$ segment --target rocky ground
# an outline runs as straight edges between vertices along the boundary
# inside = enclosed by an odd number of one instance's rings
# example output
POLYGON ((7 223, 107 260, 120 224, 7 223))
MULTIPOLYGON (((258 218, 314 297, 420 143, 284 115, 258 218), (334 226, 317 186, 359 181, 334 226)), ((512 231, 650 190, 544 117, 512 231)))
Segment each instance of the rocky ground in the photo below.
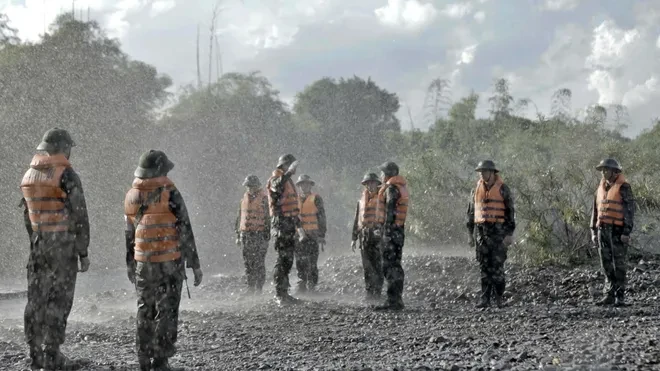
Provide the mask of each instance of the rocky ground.
MULTIPOLYGON (((508 265, 508 308, 481 311, 474 309, 478 286, 478 269, 470 258, 410 253, 405 257, 406 280, 405 311, 392 313, 373 312, 362 299, 362 272, 357 255, 331 258, 321 266, 320 294, 300 297, 305 301, 297 306, 279 307, 272 301, 272 286, 260 297, 245 296, 241 277, 208 274, 202 287, 191 288, 192 300, 185 297, 180 318, 179 353, 171 364, 190 370, 337 370, 451 370, 612 369, 627 370, 660 369, 660 306, 660 261, 639 261, 631 264, 628 297, 633 305, 623 308, 603 308, 592 305, 599 298, 604 279, 596 268, 564 269, 560 268, 528 269, 508 265)), ((90 359, 88 370, 131 370, 137 368, 134 347, 135 298, 129 288, 123 288, 78 296, 71 316, 65 353, 73 357, 90 359)), ((26 348, 23 343, 20 313, 25 299, 9 298, 0 302, 0 368, 4 370, 26 370, 26 348)))

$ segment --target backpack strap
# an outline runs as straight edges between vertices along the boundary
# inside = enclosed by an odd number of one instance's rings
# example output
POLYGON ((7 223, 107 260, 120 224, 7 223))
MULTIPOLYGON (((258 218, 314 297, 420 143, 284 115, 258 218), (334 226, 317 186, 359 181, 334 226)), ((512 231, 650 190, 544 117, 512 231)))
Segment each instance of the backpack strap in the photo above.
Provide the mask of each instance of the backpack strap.
POLYGON ((150 193, 148 195, 140 206, 134 218, 134 230, 137 230, 139 223, 144 215, 149 205, 154 202, 157 197, 161 195, 161 193, 168 187, 162 186, 156 189, 150 193))

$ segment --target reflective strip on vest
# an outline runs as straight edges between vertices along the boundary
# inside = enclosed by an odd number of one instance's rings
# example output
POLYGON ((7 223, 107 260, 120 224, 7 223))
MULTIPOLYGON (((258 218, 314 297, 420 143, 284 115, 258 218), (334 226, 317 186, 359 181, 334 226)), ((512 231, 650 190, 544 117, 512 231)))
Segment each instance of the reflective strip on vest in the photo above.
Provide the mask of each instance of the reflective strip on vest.
POLYGON ((373 228, 384 223, 385 219, 385 208, 384 195, 378 192, 372 195, 365 189, 359 203, 358 222, 358 229, 369 228, 373 228))
POLYGON ((271 215, 275 216, 292 217, 298 217, 300 212, 298 202, 298 195, 293 181, 290 179, 284 184, 283 191, 276 203, 272 198, 271 183, 273 180, 284 175, 284 173, 281 169, 277 169, 273 173, 267 184, 269 201, 269 204, 271 215))
POLYGON ((169 206, 171 190, 175 189, 173 183, 166 177, 146 179, 135 179, 132 189, 128 191, 125 201, 125 214, 130 223, 134 224, 136 214, 141 205, 151 192, 161 186, 166 187, 159 197, 155 198, 154 202, 147 207, 135 231, 135 251, 134 260, 141 262, 164 262, 176 260, 182 256, 179 247, 179 237, 176 225, 176 217, 171 211, 169 206))
POLYGON ((24 175, 20 187, 26 202, 33 231, 46 233, 61 232, 68 232, 70 229, 69 212, 66 208, 67 193, 61 189, 61 182, 64 171, 70 167, 68 160, 62 155, 35 155, 28 170, 24 175))
POLYGON ((251 198, 249 192, 246 192, 243 197, 241 203, 241 207, 240 230, 246 232, 265 231, 267 212, 263 206, 266 197, 266 194, 260 191, 257 195, 251 198))
POLYGON ((478 224, 489 223, 505 223, 505 208, 504 199, 501 194, 501 188, 503 184, 502 180, 497 176, 496 181, 490 189, 486 189, 485 183, 481 180, 478 181, 475 193, 474 200, 475 213, 474 222, 478 224))
POLYGON ((318 209, 315 202, 316 198, 316 194, 311 193, 303 203, 301 197, 299 205, 300 213, 300 217, 302 228, 306 231, 314 231, 318 230, 318 209))
POLYGON ((605 179, 601 180, 597 193, 597 200, 598 214, 597 227, 604 224, 609 225, 624 226, 624 218, 623 201, 620 192, 620 186, 626 182, 624 176, 620 174, 611 186, 609 190, 605 191, 606 183, 605 179))

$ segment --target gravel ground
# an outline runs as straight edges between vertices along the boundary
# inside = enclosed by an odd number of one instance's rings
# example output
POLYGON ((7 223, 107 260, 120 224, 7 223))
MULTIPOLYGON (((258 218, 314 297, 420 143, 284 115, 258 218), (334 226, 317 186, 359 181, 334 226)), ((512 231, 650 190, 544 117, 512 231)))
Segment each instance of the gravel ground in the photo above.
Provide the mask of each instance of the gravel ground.
MULTIPOLYGON (((320 294, 301 296, 302 304, 280 308, 272 299, 272 285, 259 298, 244 295, 243 278, 236 276, 207 276, 202 287, 191 288, 192 300, 184 296, 180 319, 179 352, 171 364, 189 370, 319 370, 323 369, 370 370, 528 370, 535 369, 660 370, 659 328, 660 262, 631 262, 628 298, 632 305, 624 308, 596 307, 592 303, 600 298, 604 280, 597 268, 564 269, 560 268, 526 269, 511 265, 507 267, 508 288, 506 309, 474 310, 478 287, 478 271, 474 260, 426 253, 405 255, 406 283, 406 310, 392 313, 373 312, 362 298, 362 271, 357 256, 332 257, 321 268, 320 294)), ((70 356, 91 360, 87 370, 135 370, 137 366, 134 348, 135 298, 130 289, 125 288, 78 296, 70 319, 67 342, 63 350, 70 356)), ((25 298, 0 300, 0 370, 26 370, 26 347, 23 342, 21 313, 25 298)))

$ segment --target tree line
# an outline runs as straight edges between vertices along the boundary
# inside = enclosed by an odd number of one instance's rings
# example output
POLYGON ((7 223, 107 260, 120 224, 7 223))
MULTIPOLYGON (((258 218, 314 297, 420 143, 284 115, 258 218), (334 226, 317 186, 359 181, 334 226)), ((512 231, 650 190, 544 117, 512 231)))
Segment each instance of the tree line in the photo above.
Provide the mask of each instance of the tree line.
MULTIPOLYGON (((5 17, 0 16, 0 120, 5 131, 0 148, 6 166, 0 177, 4 200, 0 206, 7 222, 2 225, 0 272, 19 272, 27 255, 27 239, 23 231, 18 184, 43 133, 54 125, 68 129, 78 144, 71 160, 81 176, 88 201, 92 230, 91 258, 99 266, 118 267, 123 266, 123 199, 141 152, 153 147, 164 150, 176 164, 172 175, 187 201, 203 259, 210 263, 222 263, 232 245, 232 229, 245 176, 254 172, 264 184, 280 154, 292 153, 301 160, 300 172, 311 174, 328 205, 329 245, 348 246, 361 175, 388 159, 398 161, 405 176, 409 177, 412 201, 408 233, 420 242, 464 244, 464 209, 475 178, 472 169, 481 158, 495 159, 516 196, 519 222, 523 226, 517 236, 519 256, 530 261, 577 261, 589 256, 585 226, 598 175, 592 168, 605 155, 619 158, 644 210, 655 208, 656 165, 651 158, 658 150, 658 125, 633 140, 620 135, 625 124, 625 107, 592 107, 582 120, 571 115, 570 91, 562 88, 553 97, 553 110, 547 117, 539 112, 533 121, 516 113, 534 102, 511 97, 506 79, 494 82, 489 119, 474 116, 481 97, 473 93, 452 103, 447 82, 439 78, 430 83, 425 108, 432 125, 428 131, 402 131, 398 116, 400 99, 367 77, 321 78, 297 94, 292 108, 283 102, 278 92, 261 73, 226 73, 208 85, 190 84, 171 94, 172 80, 150 65, 132 59, 94 21, 82 22, 65 13, 58 18, 38 42, 21 42, 5 17), (611 117, 617 116, 620 123, 611 126, 611 117)), ((650 234, 656 223, 647 211, 648 220, 638 225, 650 234)))

